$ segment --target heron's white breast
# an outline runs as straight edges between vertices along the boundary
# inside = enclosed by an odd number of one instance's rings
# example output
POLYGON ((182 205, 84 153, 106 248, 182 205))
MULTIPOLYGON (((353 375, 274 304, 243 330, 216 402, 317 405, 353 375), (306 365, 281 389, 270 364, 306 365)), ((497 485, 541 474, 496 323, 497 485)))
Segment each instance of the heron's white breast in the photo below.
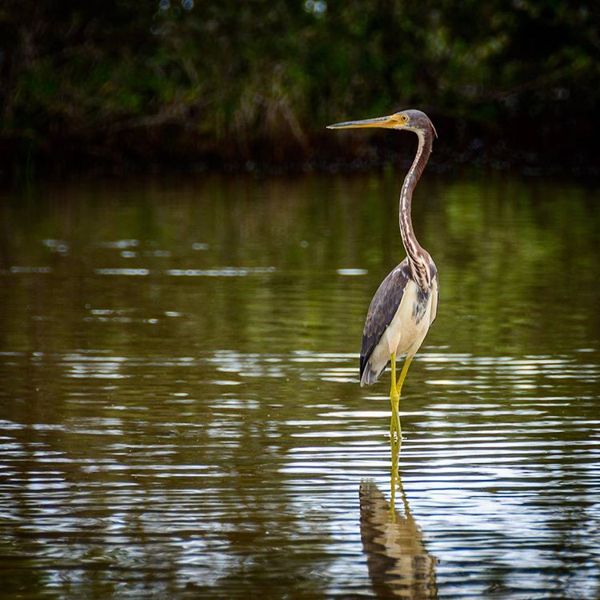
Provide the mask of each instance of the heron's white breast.
POLYGON ((398 355, 407 354, 412 355, 416 353, 421 345, 435 316, 435 306, 437 302, 437 282, 434 281, 431 291, 427 298, 424 309, 418 311, 414 310, 419 303, 419 287, 410 279, 407 284, 400 304, 391 323, 386 330, 381 341, 387 345, 388 357, 393 351, 398 355), (419 319, 415 317, 415 312, 420 312, 419 319))

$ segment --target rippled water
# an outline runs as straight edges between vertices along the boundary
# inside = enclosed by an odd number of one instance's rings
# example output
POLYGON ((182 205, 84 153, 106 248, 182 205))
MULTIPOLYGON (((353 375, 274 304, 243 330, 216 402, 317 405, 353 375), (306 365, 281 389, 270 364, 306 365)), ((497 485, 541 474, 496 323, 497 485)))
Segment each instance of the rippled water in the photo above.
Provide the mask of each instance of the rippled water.
POLYGON ((391 503, 388 379, 362 391, 357 384, 357 357, 365 310, 381 278, 403 257, 395 214, 399 181, 395 172, 378 176, 258 180, 209 178, 181 181, 92 182, 64 187, 50 185, 0 198, 0 593, 10 597, 245 597, 257 593, 266 598, 385 597, 597 598, 600 593, 600 388, 599 193, 575 184, 501 178, 441 179, 431 175, 420 185, 415 204, 415 228, 440 269, 441 294, 438 318, 409 373, 401 404, 404 439, 398 462, 400 477, 391 503))

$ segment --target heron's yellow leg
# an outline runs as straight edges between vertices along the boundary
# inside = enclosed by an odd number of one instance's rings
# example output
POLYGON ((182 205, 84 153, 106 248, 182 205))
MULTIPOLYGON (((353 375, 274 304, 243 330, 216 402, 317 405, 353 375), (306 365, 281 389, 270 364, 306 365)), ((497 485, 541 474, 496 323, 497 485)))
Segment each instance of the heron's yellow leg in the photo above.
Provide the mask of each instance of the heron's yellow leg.
MULTIPOLYGON (((407 356, 405 360, 399 377, 397 383, 395 381, 395 360, 393 360, 392 377, 396 385, 392 384, 392 388, 394 392, 393 397, 391 394, 392 412, 392 420, 390 426, 390 434, 393 439, 395 430, 398 439, 401 444, 401 423, 399 413, 399 402, 402 389, 408 370, 412 361, 412 357, 407 356)), ((395 359, 395 353, 391 356, 395 359)))
POLYGON ((409 368, 413 359, 411 356, 407 356, 404 363, 397 383, 397 387, 398 395, 400 395, 402 390, 403 385, 409 368))
POLYGON ((395 432, 399 439, 400 435, 400 425, 398 409, 399 401, 399 393, 396 382, 396 354, 392 353, 390 358, 391 362, 391 380, 390 399, 392 414, 390 424, 390 436, 393 440, 395 432))
POLYGON ((391 522, 396 522, 397 515, 395 509, 396 490, 399 482, 399 454, 401 442, 401 438, 395 438, 392 436, 390 441, 391 457, 390 489, 390 514, 391 522))
POLYGON ((396 383, 396 354, 392 353, 390 358, 391 366, 391 382, 390 397, 396 396, 398 393, 396 383))

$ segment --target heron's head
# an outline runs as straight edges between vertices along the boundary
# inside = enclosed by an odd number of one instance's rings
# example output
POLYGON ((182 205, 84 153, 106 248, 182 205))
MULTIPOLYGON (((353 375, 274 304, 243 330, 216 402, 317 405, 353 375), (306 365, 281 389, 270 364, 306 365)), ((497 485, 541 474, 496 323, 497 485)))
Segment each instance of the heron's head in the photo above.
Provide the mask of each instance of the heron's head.
POLYGON ((355 121, 351 121, 338 123, 327 126, 327 128, 334 129, 361 128, 383 128, 412 131, 416 133, 435 135, 437 138, 437 133, 431 121, 426 114, 418 110, 411 109, 394 113, 387 116, 355 121))

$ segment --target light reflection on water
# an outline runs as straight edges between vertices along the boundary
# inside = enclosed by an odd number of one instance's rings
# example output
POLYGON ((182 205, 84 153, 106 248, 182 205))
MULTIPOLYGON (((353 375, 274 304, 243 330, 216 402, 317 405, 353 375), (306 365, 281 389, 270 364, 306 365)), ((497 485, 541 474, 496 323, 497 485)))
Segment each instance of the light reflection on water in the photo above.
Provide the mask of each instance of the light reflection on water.
POLYGON ((166 191, 157 186, 90 191, 85 186, 44 192, 30 210, 13 199, 3 205, 0 262, 0 542, 3 587, 6 594, 116 597, 124 595, 246 597, 249 590, 271 597, 590 597, 598 597, 599 585, 600 468, 598 263, 592 261, 600 217, 598 207, 576 186, 542 188, 532 182, 433 182, 425 186, 426 209, 416 208, 416 228, 440 268, 442 292, 439 316, 409 375, 400 406, 405 437, 400 458, 401 486, 394 513, 390 512, 389 404, 386 379, 377 387, 359 390, 356 350, 368 301, 382 276, 402 256, 393 218, 395 183, 374 178, 329 181, 311 178, 294 182, 190 182, 166 191))

